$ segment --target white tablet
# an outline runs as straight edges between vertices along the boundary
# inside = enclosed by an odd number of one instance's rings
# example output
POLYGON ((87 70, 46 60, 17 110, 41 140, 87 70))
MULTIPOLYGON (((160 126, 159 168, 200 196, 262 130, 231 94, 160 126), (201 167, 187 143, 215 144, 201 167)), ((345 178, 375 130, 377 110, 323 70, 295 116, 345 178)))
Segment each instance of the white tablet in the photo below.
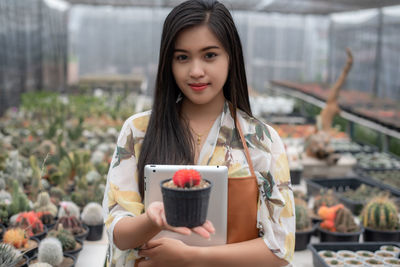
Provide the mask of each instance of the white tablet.
POLYGON ((226 166, 214 166, 192 165, 146 165, 144 172, 144 187, 145 195, 144 199, 145 207, 146 209, 153 201, 163 201, 160 185, 160 182, 165 179, 172 178, 174 173, 180 169, 194 169, 200 172, 201 177, 212 181, 213 185, 210 195, 207 219, 212 222, 215 228, 215 234, 211 236, 210 240, 205 239, 195 234, 189 236, 185 236, 180 234, 168 231, 162 231, 153 238, 168 237, 178 239, 189 245, 200 246, 210 246, 226 244, 227 232, 227 218, 228 174, 228 170, 226 166))

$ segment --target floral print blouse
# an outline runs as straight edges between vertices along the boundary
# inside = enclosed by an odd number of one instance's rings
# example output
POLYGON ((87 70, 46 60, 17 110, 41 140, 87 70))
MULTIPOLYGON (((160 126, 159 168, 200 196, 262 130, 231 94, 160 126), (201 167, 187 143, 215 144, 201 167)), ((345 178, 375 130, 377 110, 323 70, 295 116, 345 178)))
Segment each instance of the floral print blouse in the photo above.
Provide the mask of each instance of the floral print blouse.
MULTIPOLYGON (((238 110, 237 118, 242 128, 243 134, 246 140, 258 182, 259 192, 257 224, 260 236, 273 253, 291 263, 293 258, 295 242, 295 216, 293 196, 287 159, 283 143, 274 129, 268 125, 238 110)), ((113 232, 115 224, 122 218, 126 216, 136 216, 144 212, 144 206, 139 193, 137 165, 141 147, 146 131, 150 115, 150 110, 132 116, 126 120, 121 130, 108 175, 106 188, 103 201, 103 207, 105 214, 105 223, 109 239, 108 260, 108 266, 133 266, 138 253, 135 249, 122 251, 113 244, 113 232)), ((242 177, 251 175, 239 135, 234 129, 234 122, 226 102, 222 112, 213 125, 203 146, 197 164, 202 165, 224 165, 228 167, 228 177, 242 177)))

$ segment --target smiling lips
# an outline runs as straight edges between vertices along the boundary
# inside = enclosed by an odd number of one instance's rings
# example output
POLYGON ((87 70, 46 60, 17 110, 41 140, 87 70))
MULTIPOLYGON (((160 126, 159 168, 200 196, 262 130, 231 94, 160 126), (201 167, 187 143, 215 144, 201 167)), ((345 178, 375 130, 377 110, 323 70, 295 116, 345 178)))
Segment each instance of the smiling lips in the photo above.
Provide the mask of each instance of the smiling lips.
POLYGON ((188 85, 190 86, 192 90, 197 91, 201 91, 207 88, 208 87, 208 83, 192 83, 188 85))

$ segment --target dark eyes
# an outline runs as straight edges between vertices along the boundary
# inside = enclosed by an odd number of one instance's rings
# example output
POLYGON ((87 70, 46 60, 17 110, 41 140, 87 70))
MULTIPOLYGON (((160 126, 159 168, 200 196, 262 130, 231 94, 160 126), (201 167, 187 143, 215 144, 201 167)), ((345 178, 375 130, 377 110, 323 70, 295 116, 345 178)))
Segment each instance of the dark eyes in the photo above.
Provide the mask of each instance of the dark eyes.
POLYGON ((180 55, 176 56, 176 59, 179 61, 183 61, 187 59, 188 57, 185 55, 180 55))
MULTIPOLYGON (((208 60, 212 59, 217 56, 217 54, 213 52, 207 52, 204 56, 205 59, 208 60)), ((180 54, 175 57, 177 61, 184 61, 188 60, 188 56, 183 54, 180 54)))

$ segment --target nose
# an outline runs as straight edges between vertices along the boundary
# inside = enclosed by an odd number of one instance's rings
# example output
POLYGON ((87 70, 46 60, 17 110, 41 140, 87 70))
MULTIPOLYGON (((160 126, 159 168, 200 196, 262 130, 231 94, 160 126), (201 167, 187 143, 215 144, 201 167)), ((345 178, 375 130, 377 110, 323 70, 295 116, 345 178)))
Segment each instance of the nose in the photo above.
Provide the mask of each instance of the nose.
POLYGON ((200 61, 196 60, 194 60, 191 65, 190 68, 190 73, 189 73, 192 78, 199 78, 204 76, 205 74, 205 72, 203 66, 200 61))

